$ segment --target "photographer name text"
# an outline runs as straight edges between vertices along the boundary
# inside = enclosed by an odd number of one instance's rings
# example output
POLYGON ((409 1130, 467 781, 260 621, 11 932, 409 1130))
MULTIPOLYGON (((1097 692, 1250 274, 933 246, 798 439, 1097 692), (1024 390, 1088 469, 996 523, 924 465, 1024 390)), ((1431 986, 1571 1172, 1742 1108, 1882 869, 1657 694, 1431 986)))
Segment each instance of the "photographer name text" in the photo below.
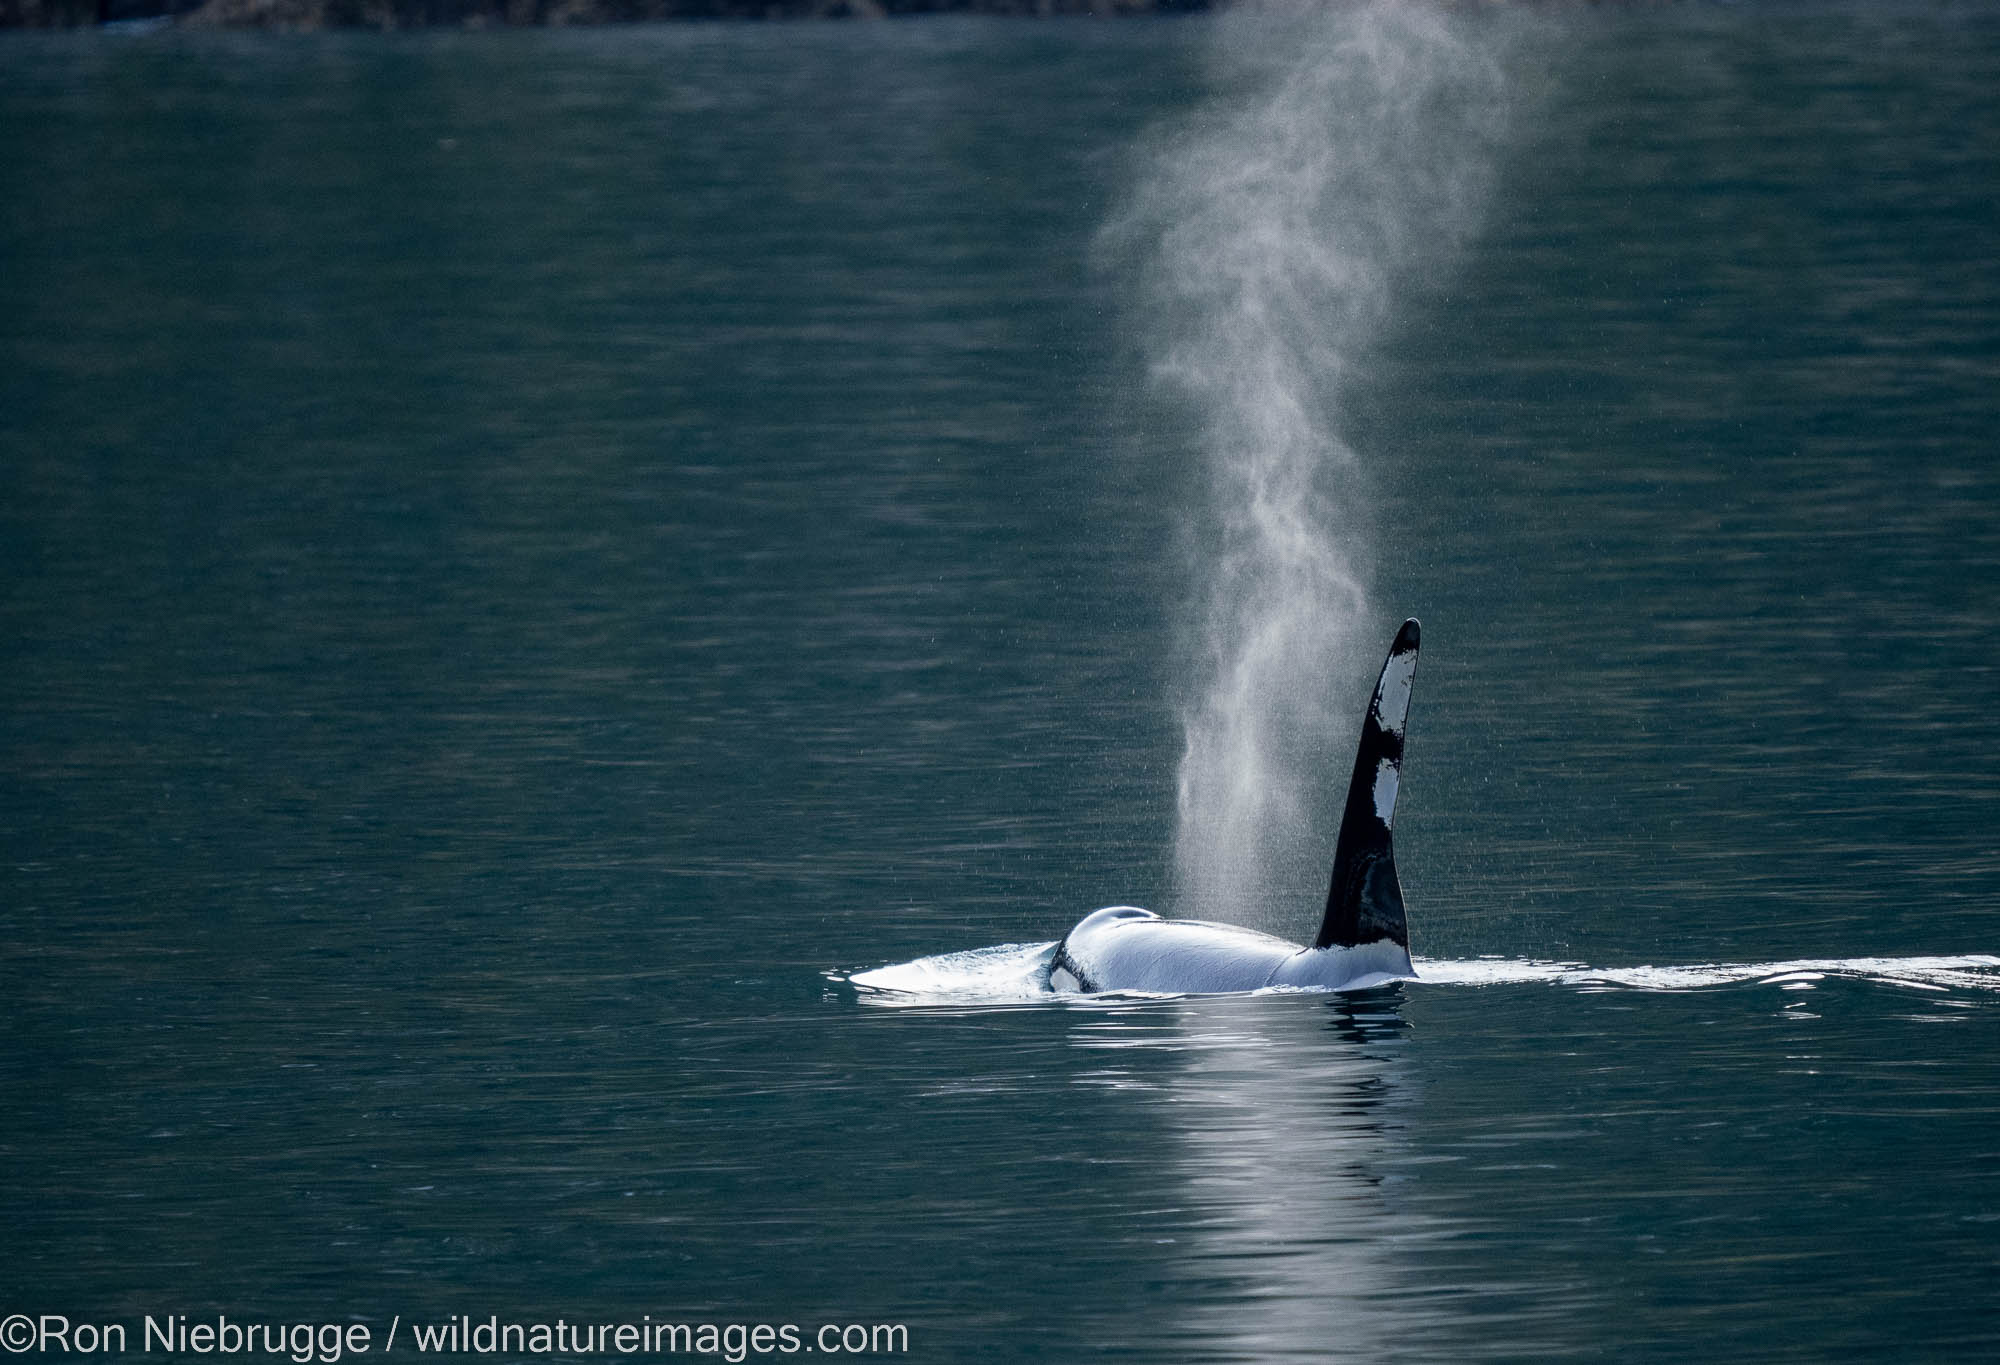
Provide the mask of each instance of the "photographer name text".
POLYGON ((406 1323, 396 1314, 378 1343, 376 1329, 363 1322, 260 1322, 220 1315, 198 1318, 183 1314, 145 1315, 134 1331, 128 1323, 79 1321, 62 1314, 14 1314, 0 1321, 0 1347, 10 1354, 225 1356, 279 1357, 300 1365, 333 1365, 347 1357, 401 1350, 422 1354, 609 1355, 690 1355, 714 1357, 738 1365, 754 1356, 905 1354, 909 1349, 908 1328, 901 1324, 772 1324, 666 1322, 647 1316, 638 1322, 508 1321, 496 1316, 457 1315, 440 1322, 406 1323))

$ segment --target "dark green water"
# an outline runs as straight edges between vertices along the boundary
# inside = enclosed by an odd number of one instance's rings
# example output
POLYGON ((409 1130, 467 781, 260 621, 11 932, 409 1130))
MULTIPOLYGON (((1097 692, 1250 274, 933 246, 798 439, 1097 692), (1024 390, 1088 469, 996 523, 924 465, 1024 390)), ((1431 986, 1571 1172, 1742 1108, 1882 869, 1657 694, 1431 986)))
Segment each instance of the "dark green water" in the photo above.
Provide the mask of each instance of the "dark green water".
MULTIPOLYGON (((1423 981, 1357 995, 874 1009, 844 973, 956 949, 1047 940, 1102 903, 1169 905, 1200 425, 1149 382, 1142 266, 1100 238, 1145 172, 1147 139, 1239 97, 1207 64, 1213 21, 692 28, 389 38, 81 34, 0 41, 0 1164, 0 1311, 138 1326, 144 1314, 297 1322, 422 1320, 905 1323, 918 1360, 1979 1359, 2000 1351, 2000 993, 1974 955, 2000 952, 2000 427, 2000 23, 1974 9, 1682 8, 1453 21, 1507 80, 1469 238, 1410 267, 1337 394, 1367 645, 1329 686, 1347 701, 1403 614, 1424 618, 1425 650, 1397 833, 1423 981), (1722 979, 1631 969, 1772 963, 1722 979), (1942 972, 1864 962, 1958 957, 1942 972)), ((1245 916, 1296 936, 1316 917, 1309 886, 1297 911, 1245 916)))

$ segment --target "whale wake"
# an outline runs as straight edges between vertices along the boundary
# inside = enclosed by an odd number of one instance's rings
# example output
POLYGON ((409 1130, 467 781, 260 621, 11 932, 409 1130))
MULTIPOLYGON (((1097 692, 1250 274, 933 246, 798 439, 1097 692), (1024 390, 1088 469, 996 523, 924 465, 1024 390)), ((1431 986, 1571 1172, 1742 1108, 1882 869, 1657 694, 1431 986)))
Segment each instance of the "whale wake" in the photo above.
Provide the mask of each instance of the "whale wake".
MULTIPOLYGON (((1573 962, 1487 957, 1463 960, 1415 959, 1417 976, 1404 989, 1530 986, 1553 986, 1589 991, 1683 992, 1738 986, 1768 987, 1780 991, 1805 991, 1830 978, 1929 992, 2000 992, 2000 956, 1971 954, 1950 956, 1866 957, 1765 962, 1599 967, 1573 962)), ((852 973, 827 972, 828 979, 850 985, 863 1003, 888 1006, 1022 1005, 1107 998, 1054 993, 1045 985, 1048 964, 1058 945, 1054 942, 1010 944, 944 954, 852 973)), ((1275 987, 1252 994, 1327 994, 1322 988, 1275 987)))

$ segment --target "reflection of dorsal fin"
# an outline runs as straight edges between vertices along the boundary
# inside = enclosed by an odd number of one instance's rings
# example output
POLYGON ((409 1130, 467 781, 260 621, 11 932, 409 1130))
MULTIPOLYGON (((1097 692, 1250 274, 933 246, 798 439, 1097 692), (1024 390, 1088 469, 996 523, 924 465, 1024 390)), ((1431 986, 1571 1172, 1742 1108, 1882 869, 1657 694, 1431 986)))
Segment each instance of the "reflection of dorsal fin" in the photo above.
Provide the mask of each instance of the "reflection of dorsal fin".
POLYGON ((1313 948, 1354 947, 1387 939, 1406 949, 1409 945, 1405 911, 1394 862, 1391 832, 1404 746, 1404 736, 1419 644, 1419 623, 1406 619, 1393 642, 1365 718, 1339 833, 1325 916, 1313 948))

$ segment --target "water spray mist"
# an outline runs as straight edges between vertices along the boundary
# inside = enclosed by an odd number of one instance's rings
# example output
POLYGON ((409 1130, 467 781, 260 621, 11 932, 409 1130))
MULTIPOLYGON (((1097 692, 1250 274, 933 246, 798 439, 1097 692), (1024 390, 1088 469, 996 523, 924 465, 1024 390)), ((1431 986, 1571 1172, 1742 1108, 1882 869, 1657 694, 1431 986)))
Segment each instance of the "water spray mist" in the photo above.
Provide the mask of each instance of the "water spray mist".
POLYGON ((1214 23, 1212 99, 1154 145, 1134 199, 1112 233, 1147 259, 1149 305, 1143 315, 1157 377, 1194 417, 1207 464, 1206 495, 1194 528, 1184 754, 1178 775, 1177 911, 1283 928, 1322 893, 1329 856, 1323 810, 1338 799, 1354 698, 1346 694, 1377 643, 1364 583, 1369 520, 1359 456, 1340 438, 1342 389, 1391 318, 1399 282, 1448 256, 1473 223, 1505 99, 1491 26, 1475 14, 1408 0, 1362 4, 1244 4, 1214 23))

